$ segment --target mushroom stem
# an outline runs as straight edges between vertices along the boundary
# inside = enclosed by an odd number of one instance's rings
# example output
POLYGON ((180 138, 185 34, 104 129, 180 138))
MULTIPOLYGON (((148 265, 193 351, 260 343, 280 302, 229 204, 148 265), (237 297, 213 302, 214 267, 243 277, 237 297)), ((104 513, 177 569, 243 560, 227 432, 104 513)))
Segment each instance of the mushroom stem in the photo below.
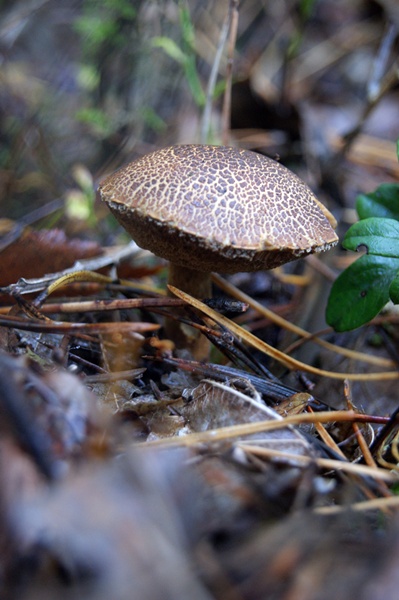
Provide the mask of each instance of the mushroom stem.
MULTIPOLYGON (((209 272, 203 272, 184 267, 171 263, 169 269, 168 283, 196 298, 201 299, 210 298, 212 293, 211 276, 209 272)), ((167 319, 165 323, 165 332, 176 344, 177 348, 185 348, 189 349, 195 360, 207 360, 209 356, 210 345, 208 339, 204 336, 198 330, 181 323, 175 320, 167 319)), ((184 308, 180 313, 184 315, 184 308)))
POLYGON ((203 299, 210 298, 212 294, 211 277, 210 272, 203 272, 171 263, 170 262, 169 269, 168 283, 194 297, 198 299, 203 299))

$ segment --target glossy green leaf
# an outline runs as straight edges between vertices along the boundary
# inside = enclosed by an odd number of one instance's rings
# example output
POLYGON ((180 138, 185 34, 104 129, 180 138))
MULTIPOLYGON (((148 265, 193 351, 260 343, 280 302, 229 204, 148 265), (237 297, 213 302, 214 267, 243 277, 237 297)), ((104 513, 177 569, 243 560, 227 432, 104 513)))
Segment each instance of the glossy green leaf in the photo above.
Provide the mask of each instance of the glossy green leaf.
POLYGON ((377 255, 395 258, 399 258, 399 222, 393 219, 377 218, 369 218, 360 221, 351 226, 346 234, 342 243, 346 249, 356 251, 359 247, 364 246, 369 254, 377 255))
POLYGON ((394 184, 381 184, 374 192, 367 194, 362 194, 357 197, 356 204, 356 209, 360 219, 365 219, 371 217, 380 217, 391 218, 399 220, 399 184, 392 183, 394 184))
POLYGON ((399 258, 388 258, 384 256, 364 255, 350 266, 337 278, 332 287, 327 305, 326 316, 327 323, 337 331, 346 331, 354 329, 366 323, 376 316, 389 300, 389 287, 399 272, 399 258))
POLYGON ((389 288, 389 294, 391 301, 395 304, 399 304, 399 273, 393 280, 389 288))

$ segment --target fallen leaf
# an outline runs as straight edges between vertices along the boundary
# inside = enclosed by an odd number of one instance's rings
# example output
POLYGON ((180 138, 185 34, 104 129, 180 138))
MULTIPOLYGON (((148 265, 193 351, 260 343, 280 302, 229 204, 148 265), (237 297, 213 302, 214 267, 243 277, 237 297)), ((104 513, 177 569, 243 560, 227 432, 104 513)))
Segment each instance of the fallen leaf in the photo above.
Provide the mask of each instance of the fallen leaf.
POLYGON ((68 239, 62 230, 56 229, 36 231, 29 227, 21 228, 10 220, 0 219, 0 232, 2 236, 0 244, 0 287, 4 287, 16 281, 20 278, 39 278, 46 274, 65 269, 73 265, 77 260, 102 255, 102 248, 95 242, 74 238, 68 239))

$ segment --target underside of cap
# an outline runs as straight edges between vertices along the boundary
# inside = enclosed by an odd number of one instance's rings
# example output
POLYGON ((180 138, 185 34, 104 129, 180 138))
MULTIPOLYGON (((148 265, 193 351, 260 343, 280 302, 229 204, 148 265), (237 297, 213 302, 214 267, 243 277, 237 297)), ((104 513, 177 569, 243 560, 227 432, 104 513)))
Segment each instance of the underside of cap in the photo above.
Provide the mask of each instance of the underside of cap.
POLYGON ((170 226, 155 219, 150 219, 132 211, 127 211, 119 204, 111 202, 109 207, 119 222, 136 242, 141 247, 149 250, 155 254, 180 266, 206 272, 212 272, 235 273, 245 271, 255 271, 265 269, 271 269, 310 253, 323 251, 333 247, 334 243, 303 250, 281 249, 266 249, 262 250, 250 249, 244 249, 230 245, 222 246, 217 243, 210 244, 208 239, 200 238, 170 226))
POLYGON ((338 239, 333 228, 335 221, 331 214, 315 197, 309 188, 293 173, 275 161, 253 152, 228 147, 187 145, 169 147, 145 156, 123 168, 106 179, 100 187, 102 197, 120 222, 139 245, 177 264, 205 271, 239 272, 273 268, 308 253, 326 250, 337 243, 338 239))

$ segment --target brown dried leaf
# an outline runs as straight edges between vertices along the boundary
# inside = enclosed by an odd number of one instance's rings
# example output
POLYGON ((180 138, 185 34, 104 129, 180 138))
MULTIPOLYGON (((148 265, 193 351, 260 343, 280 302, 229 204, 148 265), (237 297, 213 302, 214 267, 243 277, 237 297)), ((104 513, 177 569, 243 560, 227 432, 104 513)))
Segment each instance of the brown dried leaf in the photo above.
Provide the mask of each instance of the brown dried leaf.
POLYGON ((18 226, 3 218, 0 222, 0 232, 3 236, 0 253, 0 287, 4 287, 16 281, 20 278, 38 278, 48 273, 60 271, 72 266, 79 259, 84 259, 102 254, 102 249, 96 242, 86 241, 75 238, 67 239, 64 232, 57 229, 36 231, 28 227, 18 232, 18 226))
MULTIPOLYGON (((282 420, 281 416, 262 402, 258 393, 254 390, 253 398, 244 394, 235 388, 219 382, 204 380, 193 390, 192 395, 193 400, 188 404, 181 411, 191 432, 198 432, 216 429, 244 423, 251 423, 268 420, 282 420)), ((279 450, 295 454, 309 454, 311 447, 299 431, 287 425, 287 428, 270 431, 244 437, 264 447, 279 450)))

